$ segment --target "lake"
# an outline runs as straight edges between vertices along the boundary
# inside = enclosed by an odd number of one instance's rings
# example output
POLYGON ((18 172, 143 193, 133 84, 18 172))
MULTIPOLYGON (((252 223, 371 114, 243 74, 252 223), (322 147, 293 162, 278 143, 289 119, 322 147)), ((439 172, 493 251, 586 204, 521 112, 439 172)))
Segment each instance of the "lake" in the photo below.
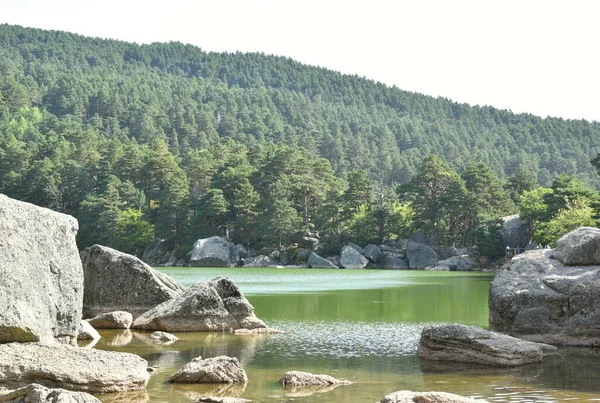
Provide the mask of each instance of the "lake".
POLYGON ((181 339, 172 345, 156 345, 147 340, 148 333, 121 331, 100 331, 103 337, 95 347, 139 354, 157 369, 151 376, 146 394, 100 396, 104 402, 142 401, 188 403, 204 395, 239 396, 258 402, 377 402, 386 394, 397 390, 442 391, 483 398, 496 402, 600 401, 600 351, 592 349, 562 349, 560 354, 546 358, 542 364, 509 369, 475 368, 466 365, 421 363, 416 354, 419 336, 423 327, 434 324, 458 323, 488 327, 488 291, 493 275, 481 273, 412 271, 225 268, 158 268, 186 286, 221 275, 227 275, 238 285, 255 308, 256 314, 270 326, 287 332, 280 335, 235 335, 219 333, 174 333, 181 339), (246 386, 196 385, 170 385, 164 381, 181 366, 198 356, 211 357, 220 355, 236 356, 250 377, 246 386), (322 373, 356 382, 325 392, 285 391, 276 382, 288 370, 322 373))

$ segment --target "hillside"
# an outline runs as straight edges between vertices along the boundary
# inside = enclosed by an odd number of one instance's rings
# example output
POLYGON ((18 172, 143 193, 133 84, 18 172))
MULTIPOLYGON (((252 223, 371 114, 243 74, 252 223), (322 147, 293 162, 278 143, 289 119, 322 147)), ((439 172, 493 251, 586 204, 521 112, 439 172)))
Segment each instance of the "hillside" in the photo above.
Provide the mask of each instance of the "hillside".
MULTIPOLYGON (((196 214, 212 188, 222 193, 203 203, 217 212, 223 196, 223 214, 251 220, 251 213, 267 193, 292 192, 290 205, 308 225, 308 217, 326 213, 309 210, 327 197, 312 195, 300 205, 300 189, 266 189, 275 183, 263 173, 269 164, 277 171, 273 157, 285 145, 301 151, 295 157, 302 171, 288 173, 309 178, 313 172, 329 174, 317 155, 328 161, 332 171, 323 190, 336 187, 343 191, 350 173, 363 169, 381 193, 409 181, 427 155, 438 155, 460 173, 473 162, 482 162, 503 181, 520 166, 536 176, 540 184, 547 185, 560 173, 572 174, 597 188, 600 181, 589 161, 600 151, 600 123, 536 117, 488 107, 472 106, 408 92, 366 79, 304 65, 287 58, 254 54, 204 52, 196 47, 179 43, 141 45, 0 24, 0 192, 77 215, 85 205, 92 209, 94 203, 114 187, 122 205, 138 207, 161 234, 177 234, 176 225, 190 227, 190 213, 178 218, 174 208, 186 204, 196 214), (257 192, 255 206, 233 206, 243 187, 247 199, 257 192), (161 231, 161 211, 169 207, 169 227, 161 231)), ((213 225, 228 232, 226 220, 213 225)))

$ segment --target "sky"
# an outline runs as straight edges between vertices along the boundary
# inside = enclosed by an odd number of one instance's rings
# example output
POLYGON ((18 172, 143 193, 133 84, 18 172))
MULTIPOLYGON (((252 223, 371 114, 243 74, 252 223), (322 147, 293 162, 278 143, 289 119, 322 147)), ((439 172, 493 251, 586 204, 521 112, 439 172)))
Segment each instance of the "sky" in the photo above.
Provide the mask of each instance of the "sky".
POLYGON ((366 0, 362 1, 314 0, 171 0, 167 1, 139 0, 0 0, 0 22, 47 29, 63 30, 84 35, 142 43, 176 41, 196 45, 207 51, 254 52, 287 56, 306 64, 325 67, 348 74, 356 74, 410 91, 448 98, 458 102, 483 105, 546 116, 600 121, 600 52, 598 48, 600 37, 600 0, 412 0, 366 0))

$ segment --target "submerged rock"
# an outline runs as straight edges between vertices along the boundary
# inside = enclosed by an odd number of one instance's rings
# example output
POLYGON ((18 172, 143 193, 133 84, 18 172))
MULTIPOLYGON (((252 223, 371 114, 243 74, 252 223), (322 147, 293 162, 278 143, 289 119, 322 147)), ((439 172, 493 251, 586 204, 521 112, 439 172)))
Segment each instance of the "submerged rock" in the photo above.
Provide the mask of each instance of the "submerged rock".
POLYGON ((0 244, 0 343, 41 341, 50 343, 56 340, 69 344, 76 344, 78 328, 82 314, 81 306, 83 297, 83 273, 75 238, 78 228, 78 224, 75 218, 27 203, 17 201, 0 194, 0 233, 2 237, 0 244))
POLYGON ((148 362, 137 355, 132 354, 80 348, 64 345, 56 345, 52 346, 35 343, 10 343, 0 345, 0 386, 18 387, 32 383, 39 383, 51 387, 58 387, 72 390, 99 393, 113 392, 142 389, 146 387, 149 376, 146 370, 148 362))
POLYGON ((540 362, 544 354, 540 346, 536 343, 522 340, 509 336, 485 330, 474 326, 452 325, 426 328, 422 331, 418 351, 419 358, 428 360, 461 362, 502 366, 514 366, 532 363, 540 362))
POLYGON ((217 357, 204 359, 198 357, 186 364, 170 377, 167 382, 174 383, 247 383, 248 379, 246 374, 236 357, 220 356, 217 357))
POLYGON ((4 393, 0 392, 0 402, 5 403, 100 403, 102 402, 92 395, 84 392, 75 392, 62 389, 50 389, 38 384, 33 383, 22 388, 4 393))
POLYGON ((312 268, 333 268, 338 269, 338 267, 328 260, 320 256, 314 252, 312 252, 309 257, 308 260, 308 265, 312 268))
POLYGON ((88 320, 89 324, 91 324, 94 328, 99 329, 129 329, 133 321, 133 316, 131 313, 123 311, 116 311, 114 312, 110 312, 98 315, 88 320))
POLYGON ((486 400, 470 398, 444 392, 416 392, 403 390, 391 393, 385 396, 379 403, 487 403, 486 400))
POLYGON ((339 380, 331 376, 322 374, 318 375, 299 371, 287 371, 279 380, 279 384, 287 388, 293 388, 317 386, 346 385, 353 383, 346 380, 339 380))
POLYGON ((255 316, 253 307, 244 296, 236 285, 228 277, 218 277, 207 283, 203 282, 196 283, 174 298, 159 305, 135 319, 132 327, 138 329, 187 332, 188 331, 228 331, 243 328, 251 329, 258 328, 266 328, 265 324, 255 316))
POLYGON ((169 333, 160 331, 156 331, 151 334, 151 339, 154 341, 165 343, 172 343, 178 340, 179 340, 179 338, 169 333))
POLYGON ((532 250, 514 257, 511 262, 510 270, 499 273, 491 283, 489 300, 490 312, 490 329, 514 335, 532 341, 561 345, 598 346, 600 342, 600 266, 566 266, 558 260, 552 258, 554 252, 550 250, 532 250))
POLYGON ((365 267, 368 263, 368 259, 361 255, 358 250, 348 244, 347 246, 344 246, 341 252, 340 265, 347 269, 361 269, 365 267))
POLYGON ((81 252, 81 260, 83 264, 85 284, 84 301, 84 317, 91 317, 99 314, 116 311, 128 311, 135 317, 159 304, 172 298, 181 292, 185 288, 170 277, 152 268, 134 256, 126 254, 105 246, 95 245, 87 248, 81 252))

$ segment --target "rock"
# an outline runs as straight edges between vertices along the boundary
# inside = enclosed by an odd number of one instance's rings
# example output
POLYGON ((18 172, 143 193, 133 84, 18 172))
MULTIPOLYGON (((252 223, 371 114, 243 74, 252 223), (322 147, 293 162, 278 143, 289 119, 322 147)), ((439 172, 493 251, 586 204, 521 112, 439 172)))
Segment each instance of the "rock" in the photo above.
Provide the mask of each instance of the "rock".
POLYGON ((502 243, 503 247, 509 246, 513 248, 519 247, 522 248, 529 243, 529 239, 523 225, 519 215, 511 215, 500 218, 503 222, 501 233, 502 243))
POLYGON ((458 252, 457 248, 453 247, 444 247, 446 248, 441 248, 439 251, 441 256, 445 259, 452 258, 450 257, 458 256, 458 252))
POLYGON ((469 249, 466 247, 462 247, 464 248, 458 248, 456 251, 456 255, 459 256, 463 256, 469 254, 469 249))
POLYGON ((289 388, 293 388, 309 386, 319 386, 342 385, 350 385, 352 382, 345 380, 339 380, 328 375, 317 375, 305 372, 297 371, 288 371, 279 379, 279 383, 284 387, 289 388))
POLYGON ((437 262, 435 266, 441 267, 439 266, 447 267, 451 271, 467 271, 471 269, 473 265, 470 261, 465 258, 456 256, 437 262))
POLYGON ((296 250, 295 255, 295 262, 296 264, 300 264, 307 263, 312 253, 312 252, 306 249, 300 248, 296 250))
POLYGON ((301 238, 298 243, 299 247, 302 248, 306 249, 310 251, 314 251, 318 249, 320 241, 317 238, 313 237, 306 236, 301 238))
POLYGON ((447 266, 439 266, 437 265, 433 267, 429 266, 424 268, 426 269, 423 270, 430 271, 450 271, 450 268, 447 266))
POLYGON ((318 255, 314 252, 313 251, 308 259, 308 263, 311 268, 339 268, 328 260, 318 255))
POLYGON ((196 283, 174 298, 159 305, 135 319, 132 328, 138 329, 187 332, 188 331, 227 331, 242 328, 252 329, 267 327, 264 323, 254 315, 254 309, 241 292, 237 286, 226 277, 218 277, 207 283, 203 282, 196 283))
POLYGON ((49 389, 41 385, 34 383, 18 389, 4 393, 0 392, 0 402, 5 403, 100 403, 102 402, 92 395, 84 392, 74 392, 63 389, 49 389))
POLYGON ((363 255, 369 260, 374 263, 378 262, 382 252, 380 248, 375 245, 371 244, 369 244, 364 248, 364 252, 363 255))
POLYGON ((131 313, 123 311, 116 311, 98 315, 88 320, 89 324, 91 324, 94 328, 99 329, 129 329, 133 321, 133 317, 131 313))
POLYGON ((435 266, 438 261, 440 260, 436 252, 430 247, 424 244, 415 242, 409 242, 407 249, 407 256, 410 269, 422 269, 428 266, 435 266))
POLYGON ((490 329, 533 341, 562 345, 595 346, 600 345, 600 301, 597 297, 600 293, 600 266, 566 266, 558 260, 551 258, 556 253, 551 250, 532 250, 512 258, 509 271, 500 272, 493 281, 490 288, 489 304, 490 310, 490 329))
POLYGON ((344 246, 341 252, 340 265, 345 268, 350 269, 362 269, 368 264, 368 260, 354 248, 349 245, 344 246))
POLYGON ((240 244, 238 244, 232 246, 232 259, 236 261, 236 262, 240 259, 244 259, 248 257, 248 252, 244 246, 240 244))
POLYGON ((284 250, 279 252, 279 259, 281 264, 284 265, 288 265, 291 263, 290 254, 287 250, 284 250))
POLYGON ((88 321, 82 320, 78 329, 77 340, 95 340, 100 339, 100 335, 97 330, 93 328, 91 324, 88 321))
POLYGON ((407 245, 412 242, 415 243, 419 243, 428 246, 432 247, 434 244, 434 240, 432 237, 428 236, 421 232, 414 232, 410 237, 407 245))
POLYGON ((82 314, 81 309, 83 294, 83 274, 75 240, 78 227, 77 220, 73 217, 12 199, 0 194, 0 279, 0 343, 41 341, 50 343, 56 340, 69 344, 76 344, 78 329, 82 314))
POLYGON ((258 267, 270 267, 277 266, 279 262, 273 260, 267 256, 263 255, 259 255, 259 256, 252 257, 245 259, 244 267, 251 267, 249 268, 258 267))
POLYGON ((156 264, 160 258, 165 252, 164 248, 165 244, 164 239, 156 238, 149 242, 144 251, 142 255, 142 261, 148 264, 156 264))
POLYGON ((152 333, 151 338, 154 341, 166 343, 171 343, 176 341, 180 339, 179 338, 169 333, 160 331, 156 331, 152 333))
POLYGON ((363 255, 365 254, 365 250, 358 245, 354 243, 349 241, 346 245, 356 250, 359 254, 363 255))
POLYGON ((0 375, 0 386, 17 387, 32 383, 39 383, 49 387, 57 387, 73 390, 94 393, 103 393, 142 389, 146 387, 149 376, 146 370, 148 362, 135 354, 113 352, 94 349, 79 348, 66 345, 44 345, 36 343, 10 343, 0 345, 0 375))
POLYGON ((600 228, 581 227, 564 235, 557 241, 555 251, 552 256, 568 266, 577 265, 600 265, 600 228))
POLYGON ((514 366, 532 363, 541 362, 543 355, 543 351, 536 343, 522 340, 509 336, 485 330, 474 326, 452 325, 426 328, 422 331, 418 351, 419 358, 428 360, 472 363, 499 366, 514 366))
POLYGON ((190 266, 201 267, 233 267, 245 254, 245 248, 242 252, 243 246, 239 245, 235 245, 218 236, 197 240, 194 245, 192 250, 189 254, 189 262, 190 266))
POLYGON ((385 256, 383 266, 386 269, 409 269, 409 266, 408 261, 402 258, 397 257, 390 254, 385 254, 385 256))
POLYGON ((248 379, 246 374, 236 357, 220 356, 212 358, 204 359, 198 357, 186 364, 170 377, 168 382, 173 383, 247 383, 248 379))
POLYGON ((94 245, 82 251, 80 255, 83 263, 85 291, 83 303, 85 317, 91 317, 99 314, 117 311, 128 311, 135 317, 157 305, 172 298, 181 292, 185 288, 170 277, 152 268, 134 256, 126 254, 105 246, 94 245))
POLYGON ((200 397, 197 402, 219 403, 242 403, 251 402, 251 400, 237 397, 224 397, 210 396, 206 396, 204 397, 200 397))
POLYGON ((486 400, 470 398, 444 392, 416 392, 403 390, 391 393, 385 396, 379 403, 487 403, 486 400))

